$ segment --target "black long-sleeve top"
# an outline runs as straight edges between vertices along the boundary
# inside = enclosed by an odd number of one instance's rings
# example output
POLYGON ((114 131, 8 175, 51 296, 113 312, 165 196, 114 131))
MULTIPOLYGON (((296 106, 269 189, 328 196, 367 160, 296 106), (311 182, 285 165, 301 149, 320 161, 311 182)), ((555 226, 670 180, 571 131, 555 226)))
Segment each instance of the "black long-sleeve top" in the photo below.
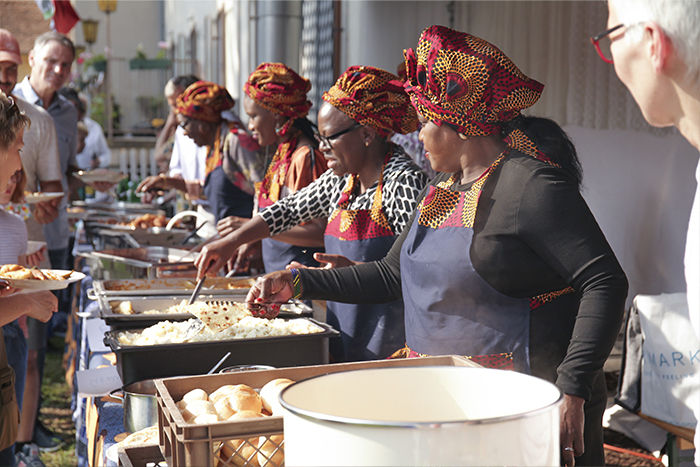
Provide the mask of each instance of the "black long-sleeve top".
MULTIPOLYGON (((594 378, 607 359, 620 329, 628 287, 626 276, 577 187, 561 169, 514 150, 498 167, 483 186, 474 223, 473 243, 467 247, 476 271, 496 290, 510 297, 531 298, 571 286, 576 292, 565 295, 532 310, 530 324, 530 361, 532 374, 554 382, 567 394, 589 399, 594 378)), ((410 228, 405 228, 384 260, 341 269, 323 270, 300 270, 304 298, 311 298, 353 303, 391 302, 401 296, 400 255, 402 245, 410 228)), ((435 185, 450 178, 450 174, 438 174, 430 184, 435 185)), ((452 190, 466 191, 471 184, 454 184, 452 190)), ((458 248, 456 244, 445 248, 458 248)))

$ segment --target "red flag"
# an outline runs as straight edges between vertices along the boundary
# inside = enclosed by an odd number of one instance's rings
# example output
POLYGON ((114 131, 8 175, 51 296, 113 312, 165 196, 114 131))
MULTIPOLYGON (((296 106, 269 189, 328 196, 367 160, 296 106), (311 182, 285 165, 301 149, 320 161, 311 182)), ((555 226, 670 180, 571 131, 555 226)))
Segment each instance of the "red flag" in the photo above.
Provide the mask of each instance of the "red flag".
POLYGON ((52 0, 55 8, 55 13, 53 18, 54 28, 57 32, 64 34, 68 34, 81 18, 79 17, 73 8, 69 0, 52 0))

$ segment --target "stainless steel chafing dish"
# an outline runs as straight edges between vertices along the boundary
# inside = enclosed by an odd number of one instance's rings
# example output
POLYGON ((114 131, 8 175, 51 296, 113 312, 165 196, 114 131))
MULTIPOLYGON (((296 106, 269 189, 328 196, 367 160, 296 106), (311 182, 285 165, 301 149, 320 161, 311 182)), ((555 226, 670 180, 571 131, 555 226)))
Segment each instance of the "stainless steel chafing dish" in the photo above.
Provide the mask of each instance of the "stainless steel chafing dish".
POLYGON ((139 228, 130 226, 118 225, 102 225, 91 230, 98 237, 102 237, 103 243, 109 243, 106 237, 113 239, 120 238, 128 244, 136 248, 147 246, 157 246, 166 247, 179 245, 186 240, 190 232, 184 229, 166 229, 162 227, 139 228))
MULTIPOLYGON (((182 321, 195 317, 188 313, 171 313, 143 314, 144 311, 157 310, 165 310, 176 305, 181 304, 188 299, 183 296, 168 296, 146 297, 142 296, 124 297, 117 297, 97 296, 100 316, 109 325, 114 329, 123 328, 147 327, 164 320, 175 321, 182 321), (133 314, 119 313, 116 309, 120 303, 130 301, 133 314)), ((288 318, 309 317, 313 316, 313 309, 299 300, 291 300, 290 302, 281 306, 278 318, 288 318)), ((227 296, 201 296, 196 302, 227 302, 232 301, 241 302, 245 301, 245 295, 231 295, 227 296)))
MULTIPOLYGON (((137 296, 145 294, 152 296, 162 296, 189 297, 194 289, 197 279, 182 277, 173 277, 169 278, 143 279, 95 280, 93 284, 93 293, 87 292, 96 298, 101 297, 115 298, 137 296)), ((241 276, 239 277, 208 277, 201 291, 201 295, 222 296, 245 296, 251 286, 255 283, 257 276, 241 276)))
POLYGON ((148 247, 104 250, 91 252, 80 252, 79 255, 85 257, 93 273, 93 279, 119 279, 177 277, 195 277, 197 272, 194 262, 200 253, 187 250, 157 246, 148 247))

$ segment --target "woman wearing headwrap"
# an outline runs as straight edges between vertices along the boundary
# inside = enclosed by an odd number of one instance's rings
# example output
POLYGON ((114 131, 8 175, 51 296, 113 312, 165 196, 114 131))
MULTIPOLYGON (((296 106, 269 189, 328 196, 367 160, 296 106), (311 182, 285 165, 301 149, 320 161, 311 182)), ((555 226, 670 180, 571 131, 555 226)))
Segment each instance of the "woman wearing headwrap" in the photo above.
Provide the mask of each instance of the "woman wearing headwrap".
MULTIPOLYGON (((222 112, 231 109, 235 102, 226 89, 214 83, 203 81, 196 81, 177 97, 176 110, 178 123, 188 137, 194 140, 195 144, 207 148, 205 175, 203 192, 217 221, 228 216, 250 216, 253 209, 254 184, 261 180, 263 164, 259 146, 243 128, 240 122, 224 120, 222 112)), ((190 191, 182 178, 166 177, 163 173, 160 177, 151 177, 141 183, 138 189, 143 191, 174 188, 185 192, 190 191)))
POLYGON ((601 418, 606 404, 606 388, 602 369, 620 330, 628 284, 626 277, 579 191, 581 174, 574 146, 559 126, 550 120, 522 116, 520 111, 536 103, 544 86, 524 75, 498 48, 478 38, 437 25, 424 30, 416 49, 405 52, 408 75, 407 90, 423 124, 420 135, 433 168, 439 173, 421 198, 415 215, 382 261, 333 270, 300 270, 296 276, 289 271, 271 274, 251 289, 248 300, 252 309, 270 302, 285 302, 290 296, 372 303, 404 296, 407 345, 402 356, 459 354, 469 356, 484 366, 515 369, 554 382, 566 394, 561 409, 561 454, 563 463, 587 465, 604 465, 601 418))
MULTIPOLYGON (((317 254, 316 259, 334 266, 377 260, 384 257, 400 232, 404 229, 415 207, 416 198, 427 182, 427 177, 398 146, 388 141, 391 134, 415 131, 417 124, 416 115, 398 77, 378 68, 354 66, 349 68, 323 96, 324 102, 318 114, 320 148, 328 161, 329 170, 307 187, 268 207, 240 229, 223 239, 204 248, 197 262, 200 274, 220 268, 240 244, 275 234, 312 219, 328 217, 325 238, 326 254, 317 254)), ((403 305, 398 295, 379 305, 352 305, 328 302, 328 322, 341 332, 341 339, 331 339, 331 355, 335 361, 365 360, 388 357, 404 340, 403 305)), ((298 273, 300 265, 295 264, 292 270, 298 273)))
MULTIPOLYGON (((306 97, 311 87, 310 82, 282 63, 261 63, 244 84, 244 109, 250 117, 248 127, 254 139, 263 147, 275 147, 275 152, 268 164, 268 168, 262 181, 256 184, 256 200, 258 210, 262 210, 313 182, 328 168, 314 136, 314 126, 306 117, 312 104, 306 97)), ((319 219, 312 222, 297 226, 274 238, 265 238, 262 242, 262 254, 265 270, 269 272, 283 269, 293 261, 309 266, 319 266, 313 255, 318 252, 323 252, 323 232, 325 225, 325 219, 319 219)), ((222 220, 217 227, 222 237, 234 231, 251 217, 245 219, 233 217, 222 220)), ((251 255, 250 246, 240 250, 238 266, 246 269, 247 257, 251 255)))

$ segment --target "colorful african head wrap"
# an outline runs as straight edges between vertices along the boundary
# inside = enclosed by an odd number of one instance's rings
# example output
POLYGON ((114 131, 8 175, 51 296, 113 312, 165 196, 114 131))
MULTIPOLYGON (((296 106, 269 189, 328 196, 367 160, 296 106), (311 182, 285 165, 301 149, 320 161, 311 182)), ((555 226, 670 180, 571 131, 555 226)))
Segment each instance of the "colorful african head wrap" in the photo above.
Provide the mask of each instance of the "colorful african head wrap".
POLYGON ((203 81, 197 81, 188 87, 177 99, 177 103, 176 112, 190 118, 215 123, 219 123, 222 119, 221 112, 229 109, 233 107, 235 102, 226 89, 214 83, 203 81))
POLYGON ((244 87, 244 92, 261 107, 275 114, 289 118, 277 133, 283 137, 296 119, 301 118, 307 115, 312 104, 307 98, 307 94, 311 88, 311 84, 309 80, 299 75, 289 67, 281 63, 261 63, 250 76, 244 87))
POLYGON ((403 87, 403 82, 396 76, 386 71, 368 66, 352 66, 345 71, 331 88, 323 94, 323 99, 359 123, 374 128, 381 136, 386 137, 392 132, 405 134, 417 131, 417 115, 403 87))
POLYGON ((520 111, 533 105, 539 99, 544 85, 524 75, 509 58, 493 45, 472 35, 441 26, 431 26, 423 31, 416 50, 409 49, 404 52, 408 78, 406 89, 414 106, 427 119, 438 125, 446 123, 465 135, 484 136, 498 133, 502 130, 500 123, 508 121, 520 115, 520 111))

